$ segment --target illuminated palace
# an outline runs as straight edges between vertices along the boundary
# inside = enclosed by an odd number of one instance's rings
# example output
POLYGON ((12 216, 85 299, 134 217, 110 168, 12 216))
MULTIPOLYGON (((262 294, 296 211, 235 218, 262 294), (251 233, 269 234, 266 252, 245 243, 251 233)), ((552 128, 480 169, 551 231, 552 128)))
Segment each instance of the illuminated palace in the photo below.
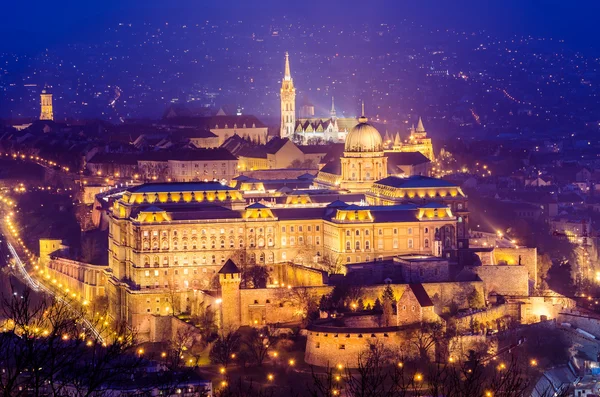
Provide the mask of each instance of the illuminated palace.
MULTIPOLYGON (((400 254, 417 254, 441 256, 452 256, 457 247, 457 217, 445 200, 467 201, 460 189, 431 178, 414 177, 417 185, 398 185, 393 181, 381 181, 366 197, 373 205, 359 205, 337 201, 320 204, 297 204, 273 202, 269 207, 259 203, 247 204, 239 190, 217 183, 192 183, 146 184, 131 188, 113 205, 109 233, 109 259, 110 277, 106 287, 112 313, 116 318, 138 326, 151 320, 148 316, 169 314, 172 307, 168 300, 174 291, 189 300, 191 291, 212 290, 217 273, 229 258, 269 266, 280 263, 293 262, 316 263, 327 257, 334 261, 353 262, 380 260, 400 254), (429 202, 407 203, 400 198, 419 197, 426 191, 429 202), (395 201, 383 199, 390 194, 395 201)), ((310 191, 304 191, 308 198, 299 202, 310 202, 310 191)))

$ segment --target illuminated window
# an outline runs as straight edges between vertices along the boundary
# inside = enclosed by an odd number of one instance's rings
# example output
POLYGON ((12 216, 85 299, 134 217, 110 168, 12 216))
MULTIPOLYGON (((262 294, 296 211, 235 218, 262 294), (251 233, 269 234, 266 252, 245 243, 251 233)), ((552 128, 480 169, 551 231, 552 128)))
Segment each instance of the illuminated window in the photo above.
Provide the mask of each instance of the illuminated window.
POLYGON ((346 249, 348 252, 351 248, 351 244, 350 241, 347 241, 346 244, 346 249))
POLYGON ((399 240, 395 239, 393 241, 393 248, 398 248, 398 241, 399 240))
POLYGON ((413 246, 413 239, 408 239, 408 248, 411 248, 412 250, 413 246))

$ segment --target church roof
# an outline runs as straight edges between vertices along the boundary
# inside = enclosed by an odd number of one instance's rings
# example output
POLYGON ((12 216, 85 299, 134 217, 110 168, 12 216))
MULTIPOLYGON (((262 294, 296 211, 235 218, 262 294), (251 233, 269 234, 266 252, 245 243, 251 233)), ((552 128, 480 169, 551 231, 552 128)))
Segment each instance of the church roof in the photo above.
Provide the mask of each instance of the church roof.
POLYGON ((240 269, 238 267, 231 259, 228 259, 227 261, 219 271, 218 273, 221 274, 228 274, 241 273, 240 269))
POLYGON ((418 123, 417 125, 416 132, 425 132, 425 130, 421 117, 419 117, 418 123))

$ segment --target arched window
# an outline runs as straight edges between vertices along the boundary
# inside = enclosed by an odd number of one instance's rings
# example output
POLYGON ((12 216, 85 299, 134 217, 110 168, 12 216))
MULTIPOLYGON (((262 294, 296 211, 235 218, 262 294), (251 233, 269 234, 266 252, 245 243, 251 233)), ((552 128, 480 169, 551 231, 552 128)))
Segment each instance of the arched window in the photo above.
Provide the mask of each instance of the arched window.
POLYGON ((424 248, 429 248, 429 239, 426 238, 424 241, 424 248))
POLYGON ((365 241, 365 249, 368 250, 370 249, 370 241, 365 241))
POLYGON ((449 237, 446 237, 445 242, 445 248, 450 248, 451 246, 451 241, 449 237))
POLYGON ((356 232, 355 230, 356 236, 360 236, 360 230, 356 230, 356 232))
POLYGON ((265 263, 265 254, 263 253, 261 253, 259 259, 260 257, 260 263, 263 264, 265 263))
POLYGON ((412 239, 408 239, 408 248, 411 248, 412 250, 413 246, 413 241, 412 239))
POLYGON ((154 256, 153 259, 153 263, 154 267, 158 267, 159 265, 159 258, 158 256, 154 256))
POLYGON ((355 248, 356 250, 360 250, 360 241, 356 241, 355 244, 355 248))
POLYGON ((346 236, 350 236, 351 235, 350 232, 351 234, 350 230, 347 230, 346 232, 346 236))
POLYGON ((424 233, 427 234, 429 233, 429 231, 427 227, 424 228, 424 233))
POLYGON ((239 248, 243 248, 244 247, 244 243, 243 239, 240 239, 239 242, 239 248))
POLYGON ((168 257, 166 256, 164 256, 163 259, 163 266, 165 266, 165 267, 169 265, 168 257))
POLYGON ((268 246, 270 246, 270 247, 274 245, 273 240, 274 239, 270 238, 268 240, 268 246))
POLYGON ((258 241, 258 245, 259 247, 263 247, 264 245, 264 240, 263 238, 259 238, 258 241))
POLYGON ((148 256, 144 256, 144 267, 150 267, 150 258, 148 256))
POLYGON ((229 241, 229 246, 230 248, 234 248, 235 242, 234 244, 234 240, 232 237, 229 241))
POLYGON ((216 257, 217 256, 213 255, 211 257, 211 262, 212 264, 216 264, 216 257))
POLYGON ((351 245, 350 241, 347 241, 346 244, 346 250, 350 251, 349 250, 351 249, 351 245))
POLYGON ((226 240, 222 239, 220 241, 220 248, 225 248, 225 241, 226 240))

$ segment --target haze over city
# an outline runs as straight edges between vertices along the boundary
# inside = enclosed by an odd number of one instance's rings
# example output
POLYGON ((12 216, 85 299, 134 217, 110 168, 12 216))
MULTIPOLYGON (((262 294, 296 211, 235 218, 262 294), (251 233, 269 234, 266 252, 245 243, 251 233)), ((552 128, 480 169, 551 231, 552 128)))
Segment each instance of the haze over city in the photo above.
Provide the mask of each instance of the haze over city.
POLYGON ((600 4, 590 1, 421 2, 375 1, 165 1, 35 2, 3 4, 0 46, 0 389, 5 396, 311 396, 315 397, 452 396, 600 396, 600 354, 600 58, 597 17, 600 4))

